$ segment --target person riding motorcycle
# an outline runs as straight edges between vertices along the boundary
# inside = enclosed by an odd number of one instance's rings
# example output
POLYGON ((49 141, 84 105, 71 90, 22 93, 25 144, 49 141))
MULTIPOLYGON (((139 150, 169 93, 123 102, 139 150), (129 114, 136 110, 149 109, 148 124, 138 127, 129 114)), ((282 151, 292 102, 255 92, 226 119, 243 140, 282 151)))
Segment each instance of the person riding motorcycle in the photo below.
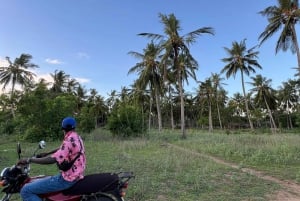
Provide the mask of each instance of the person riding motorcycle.
POLYGON ((18 164, 30 163, 43 164, 52 164, 57 163, 57 165, 60 170, 59 174, 49 177, 43 178, 27 184, 22 188, 20 193, 23 200, 26 201, 41 201, 41 199, 37 194, 41 194, 59 191, 67 189, 74 185, 75 183, 83 178, 86 165, 86 159, 84 145, 82 140, 75 130, 76 126, 76 120, 72 117, 67 117, 62 120, 62 129, 64 133, 64 138, 59 148, 47 153, 46 153, 44 157, 39 158, 37 157, 19 160, 18 164), (50 154, 52 156, 46 156, 50 154))

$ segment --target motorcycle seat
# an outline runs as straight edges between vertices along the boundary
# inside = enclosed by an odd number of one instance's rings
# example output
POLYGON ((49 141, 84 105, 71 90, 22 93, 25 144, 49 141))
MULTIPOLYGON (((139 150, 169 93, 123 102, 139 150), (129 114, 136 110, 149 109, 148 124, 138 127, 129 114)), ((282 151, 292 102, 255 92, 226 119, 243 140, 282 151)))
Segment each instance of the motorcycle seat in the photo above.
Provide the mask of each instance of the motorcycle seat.
POLYGON ((80 180, 70 188, 63 191, 64 196, 65 195, 87 195, 98 192, 108 192, 113 190, 117 188, 118 186, 119 178, 117 174, 107 173, 99 173, 97 174, 93 174, 85 176, 84 178, 80 180))

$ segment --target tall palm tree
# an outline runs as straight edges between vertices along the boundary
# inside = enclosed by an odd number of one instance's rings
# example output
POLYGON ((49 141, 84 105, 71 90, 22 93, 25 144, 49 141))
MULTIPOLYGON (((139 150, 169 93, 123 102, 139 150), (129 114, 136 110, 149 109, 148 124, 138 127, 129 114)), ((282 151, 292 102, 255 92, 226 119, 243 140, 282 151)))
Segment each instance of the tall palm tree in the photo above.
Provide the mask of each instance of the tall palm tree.
POLYGON ((220 76, 220 75, 216 73, 214 73, 212 74, 210 79, 211 79, 214 90, 215 95, 216 99, 217 113, 218 113, 219 125, 222 130, 223 125, 222 127, 222 124, 220 112, 219 103, 219 93, 218 95, 219 90, 223 90, 222 85, 225 84, 221 82, 225 79, 221 77, 220 76))
POLYGON ((207 79, 199 85, 198 96, 203 96, 205 99, 208 105, 208 112, 209 132, 212 132, 213 130, 212 113, 212 102, 214 94, 214 90, 212 81, 211 79, 207 79))
POLYGON ((259 51, 254 51, 255 47, 248 49, 247 50, 246 43, 246 38, 239 43, 235 41, 232 44, 232 45, 231 49, 226 47, 224 47, 225 50, 229 57, 221 59, 224 62, 228 64, 221 70, 221 74, 222 73, 226 72, 226 77, 228 78, 232 76, 236 77, 235 76, 238 71, 241 73, 241 80, 243 92, 245 100, 246 111, 249 123, 251 130, 253 130, 254 129, 253 124, 251 118, 246 91, 245 88, 244 78, 244 74, 249 75, 256 72, 255 68, 263 69, 262 68, 255 58, 258 58, 259 51))
POLYGON ((4 89, 8 86, 6 85, 11 85, 11 94, 12 110, 12 114, 14 117, 14 106, 12 98, 14 96, 15 88, 16 85, 20 85, 22 87, 29 85, 33 82, 35 75, 30 69, 38 68, 39 67, 35 64, 31 63, 32 56, 29 54, 21 54, 19 58, 15 58, 14 62, 11 61, 9 57, 6 57, 7 63, 8 61, 8 66, 2 67, 0 67, 0 84, 3 84, 3 89, 4 89))
POLYGON ((79 85, 79 83, 76 79, 72 78, 70 79, 68 79, 66 85, 66 90, 68 93, 72 93, 74 94, 77 89, 77 88, 79 85))
POLYGON ((297 95, 297 90, 296 88, 298 81, 289 79, 287 82, 283 82, 281 87, 280 87, 278 92, 279 102, 280 105, 283 109, 287 116, 287 127, 292 129, 293 127, 293 125, 291 117, 291 113, 296 111, 296 107, 298 103, 299 97, 298 93, 297 95))
POLYGON ((77 111, 80 111, 82 107, 83 107, 86 100, 88 96, 87 94, 87 90, 81 85, 79 84, 74 95, 75 95, 77 103, 77 111))
POLYGON ((277 127, 273 117, 271 107, 274 108, 274 106, 276 103, 275 90, 271 88, 271 79, 268 79, 264 77, 261 76, 263 75, 256 75, 256 77, 252 77, 250 78, 254 81, 251 83, 250 83, 254 88, 251 89, 251 91, 254 95, 255 96, 254 100, 256 104, 258 104, 262 103, 265 105, 268 112, 268 114, 270 118, 272 133, 276 133, 277 127))
POLYGON ((298 65, 297 69, 298 71, 297 75, 300 75, 300 54, 297 36, 295 25, 299 22, 300 14, 298 0, 277 0, 278 5, 274 6, 270 6, 263 10, 259 12, 262 16, 267 16, 269 24, 266 27, 264 31, 260 34, 259 39, 261 40, 260 45, 272 36, 278 31, 282 30, 276 45, 275 51, 276 53, 280 50, 287 51, 289 48, 292 52, 297 54, 298 65))
POLYGON ((233 96, 229 102, 230 104, 234 109, 233 115, 235 116, 239 116, 239 117, 243 116, 245 109, 245 103, 244 99, 245 99, 243 95, 242 94, 238 92, 238 93, 233 94, 233 96))
POLYGON ((187 65, 182 66, 179 62, 179 55, 184 54, 186 59, 192 58, 189 50, 189 46, 196 42, 197 37, 203 34, 214 34, 214 30, 210 27, 204 27, 191 32, 181 36, 179 32, 181 28, 179 20, 176 18, 174 14, 166 15, 159 13, 159 17, 164 27, 164 35, 159 34, 147 33, 141 33, 138 35, 148 37, 152 39, 156 39, 161 40, 163 49, 165 51, 161 61, 164 67, 164 78, 167 79, 167 74, 166 76, 167 68, 167 64, 171 57, 172 60, 172 68, 177 70, 176 82, 178 86, 179 92, 181 99, 181 125, 182 137, 186 138, 185 122, 184 105, 184 98, 182 82, 182 74, 184 76, 187 65))
POLYGON ((141 61, 138 63, 129 70, 128 74, 135 72, 139 73, 139 78, 135 81, 135 85, 140 89, 145 91, 148 87, 151 91, 153 91, 155 98, 156 102, 156 106, 158 118, 158 127, 159 133, 162 129, 162 125, 160 96, 162 92, 162 76, 161 70, 159 64, 159 57, 162 50, 160 45, 155 44, 152 42, 147 45, 147 46, 143 51, 143 53, 140 53, 131 51, 127 54, 129 54, 135 57, 141 61))
POLYGON ((104 99, 105 98, 100 95, 99 95, 96 89, 92 88, 91 90, 90 88, 90 96, 88 96, 88 100, 89 107, 91 107, 92 114, 94 115, 95 128, 98 128, 98 124, 100 123, 103 124, 105 123, 108 112, 108 106, 106 106, 104 99))
POLYGON ((54 74, 50 74, 53 80, 53 86, 51 87, 51 91, 55 92, 56 93, 61 93, 66 89, 68 81, 70 77, 70 75, 66 74, 64 71, 60 70, 55 70, 54 74))

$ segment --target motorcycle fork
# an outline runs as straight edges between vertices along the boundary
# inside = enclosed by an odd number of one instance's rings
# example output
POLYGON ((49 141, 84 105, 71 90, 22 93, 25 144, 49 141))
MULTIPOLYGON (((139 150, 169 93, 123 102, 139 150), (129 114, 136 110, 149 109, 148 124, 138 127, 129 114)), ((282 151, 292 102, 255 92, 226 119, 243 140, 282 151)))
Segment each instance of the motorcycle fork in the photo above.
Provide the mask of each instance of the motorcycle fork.
POLYGON ((4 193, 6 194, 2 197, 0 201, 9 201, 12 195, 13 194, 8 193, 4 193))

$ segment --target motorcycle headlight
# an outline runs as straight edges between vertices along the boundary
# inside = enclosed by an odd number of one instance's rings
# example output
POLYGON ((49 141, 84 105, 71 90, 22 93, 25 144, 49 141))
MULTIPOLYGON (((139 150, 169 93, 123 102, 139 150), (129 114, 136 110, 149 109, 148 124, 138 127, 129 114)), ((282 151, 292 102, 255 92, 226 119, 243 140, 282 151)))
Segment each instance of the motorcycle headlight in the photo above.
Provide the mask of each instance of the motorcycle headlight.
POLYGON ((11 168, 7 167, 3 169, 0 174, 0 179, 7 177, 10 169, 11 168))
POLYGON ((6 179, 9 173, 10 169, 10 168, 7 167, 3 169, 0 174, 0 187, 3 187, 7 185, 7 180, 6 179))

